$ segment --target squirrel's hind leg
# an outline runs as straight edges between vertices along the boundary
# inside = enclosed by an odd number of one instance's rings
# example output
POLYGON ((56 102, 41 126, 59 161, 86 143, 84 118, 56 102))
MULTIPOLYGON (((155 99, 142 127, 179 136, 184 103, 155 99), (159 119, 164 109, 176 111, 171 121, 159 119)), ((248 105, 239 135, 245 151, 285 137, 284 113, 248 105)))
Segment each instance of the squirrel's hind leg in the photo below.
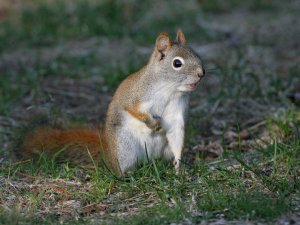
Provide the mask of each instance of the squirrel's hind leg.
POLYGON ((136 168, 138 164, 145 160, 146 158, 146 152, 142 151, 142 147, 139 139, 133 135, 133 133, 129 130, 124 129, 120 129, 117 136, 118 140, 117 143, 119 144, 117 145, 118 151, 118 160, 119 166, 123 174, 136 168))

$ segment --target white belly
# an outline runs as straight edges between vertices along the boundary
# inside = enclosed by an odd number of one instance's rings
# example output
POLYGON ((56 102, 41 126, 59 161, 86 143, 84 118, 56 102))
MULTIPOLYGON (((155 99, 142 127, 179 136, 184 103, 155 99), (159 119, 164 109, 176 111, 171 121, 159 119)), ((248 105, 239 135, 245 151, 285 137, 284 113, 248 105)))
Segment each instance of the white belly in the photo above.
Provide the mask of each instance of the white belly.
POLYGON ((144 123, 133 117, 129 113, 125 113, 122 128, 118 131, 119 145, 119 160, 121 169, 127 171, 134 167, 139 163, 145 161, 166 156, 168 155, 166 145, 167 147, 167 140, 165 132, 154 132, 150 129, 144 123))
POLYGON ((138 163, 156 158, 163 157, 166 159, 171 159, 175 157, 180 158, 183 143, 184 133, 184 114, 185 114, 188 102, 188 98, 182 98, 179 96, 173 96, 173 99, 165 105, 158 106, 157 101, 153 102, 153 101, 144 103, 141 108, 141 112, 148 112, 153 115, 161 117, 161 123, 163 130, 162 132, 154 132, 143 123, 128 113, 129 112, 124 112, 122 117, 123 121, 122 125, 118 131, 117 138, 118 136, 118 159, 122 171, 128 171, 135 167, 138 163))
POLYGON ((147 159, 145 158, 148 154, 149 159, 161 157, 163 154, 164 149, 167 142, 166 138, 165 133, 161 132, 162 133, 154 132, 146 126, 146 124, 140 121, 129 115, 128 116, 126 120, 126 121, 129 125, 125 127, 128 127, 134 136, 138 139, 139 145, 136 152, 138 158, 140 158, 147 159))

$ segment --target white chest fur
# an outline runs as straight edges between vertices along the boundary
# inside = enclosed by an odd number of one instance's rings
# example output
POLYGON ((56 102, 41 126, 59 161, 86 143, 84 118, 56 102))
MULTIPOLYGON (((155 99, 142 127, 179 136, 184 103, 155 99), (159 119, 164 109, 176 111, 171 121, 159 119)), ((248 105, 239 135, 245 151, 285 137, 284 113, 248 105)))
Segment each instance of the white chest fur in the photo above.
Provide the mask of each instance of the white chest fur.
POLYGON ((123 117, 124 119, 122 128, 118 130, 119 144, 120 144, 118 153, 119 155, 119 160, 122 171, 127 171, 134 167, 139 162, 155 158, 162 157, 169 159, 178 157, 179 151, 181 155, 181 148, 183 143, 185 120, 185 115, 187 111, 189 96, 176 93, 173 95, 168 95, 169 99, 164 98, 158 99, 152 97, 151 101, 145 102, 141 105, 140 110, 142 111, 161 118, 161 125, 163 129, 163 132, 154 132, 146 126, 146 124, 131 116, 128 112, 124 112, 123 117), (173 146, 179 146, 180 151, 173 146))
POLYGON ((168 138, 168 133, 173 133, 174 138, 175 140, 177 135, 180 135, 176 138, 178 138, 179 142, 182 142, 184 132, 185 120, 188 104, 189 99, 188 95, 182 95, 182 93, 175 93, 167 100, 163 98, 150 101, 145 103, 141 105, 141 111, 148 112, 152 115, 160 117, 162 126, 163 132, 158 133, 154 133, 143 123, 133 118, 130 119, 130 123, 134 125, 136 131, 142 131, 135 134, 140 140, 141 145, 146 145, 149 157, 154 158, 163 156, 167 158, 171 158, 174 156, 169 147, 168 138), (183 131, 178 133, 178 130, 183 131))

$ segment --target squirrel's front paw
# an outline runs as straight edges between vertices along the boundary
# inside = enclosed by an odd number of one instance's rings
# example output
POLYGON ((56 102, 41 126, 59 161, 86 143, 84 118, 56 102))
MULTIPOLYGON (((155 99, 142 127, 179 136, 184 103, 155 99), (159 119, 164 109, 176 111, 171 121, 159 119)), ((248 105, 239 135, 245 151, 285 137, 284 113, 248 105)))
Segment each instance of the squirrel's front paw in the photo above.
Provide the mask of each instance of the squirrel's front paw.
POLYGON ((158 116, 151 116, 152 118, 147 119, 145 122, 148 127, 155 132, 159 132, 162 129, 161 124, 161 118, 158 116))

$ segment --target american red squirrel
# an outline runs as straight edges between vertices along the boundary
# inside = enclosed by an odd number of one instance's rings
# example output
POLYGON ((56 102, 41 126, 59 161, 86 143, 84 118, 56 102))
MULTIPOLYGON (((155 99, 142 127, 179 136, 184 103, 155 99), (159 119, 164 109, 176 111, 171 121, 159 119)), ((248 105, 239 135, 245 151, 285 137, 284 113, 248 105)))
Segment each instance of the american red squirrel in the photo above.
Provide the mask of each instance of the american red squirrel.
POLYGON ((42 151, 48 155, 56 155, 60 159, 86 165, 93 162, 105 163, 110 169, 118 174, 123 174, 135 168, 139 162, 161 157, 173 161, 176 173, 178 172, 184 141, 184 132, 190 93, 195 90, 197 85, 206 72, 199 57, 191 48, 186 45, 186 40, 182 31, 178 29, 176 40, 173 42, 167 33, 160 33, 158 37, 152 54, 147 64, 137 72, 130 75, 119 85, 108 108, 105 126, 103 135, 98 130, 84 129, 63 129, 46 126, 36 127, 25 136, 20 146, 20 152, 23 158, 32 158, 39 155, 42 151))

